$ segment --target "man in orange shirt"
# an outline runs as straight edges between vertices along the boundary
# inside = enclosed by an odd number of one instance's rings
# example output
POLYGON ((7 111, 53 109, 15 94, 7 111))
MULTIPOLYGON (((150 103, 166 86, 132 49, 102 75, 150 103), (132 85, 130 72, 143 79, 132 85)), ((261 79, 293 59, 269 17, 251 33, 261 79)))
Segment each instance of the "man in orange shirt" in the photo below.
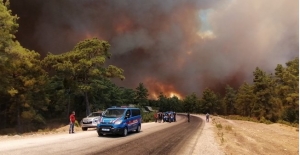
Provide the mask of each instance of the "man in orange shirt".
POLYGON ((74 110, 70 116, 70 121, 69 134, 74 133, 74 129, 75 119, 76 121, 75 116, 75 112, 74 110))

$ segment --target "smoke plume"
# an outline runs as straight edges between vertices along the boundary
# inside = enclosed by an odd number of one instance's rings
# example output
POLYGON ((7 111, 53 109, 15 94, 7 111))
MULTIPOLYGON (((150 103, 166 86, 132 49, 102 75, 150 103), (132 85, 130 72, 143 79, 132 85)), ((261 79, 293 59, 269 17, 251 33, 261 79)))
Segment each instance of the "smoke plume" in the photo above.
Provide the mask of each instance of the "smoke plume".
POLYGON ((35 0, 24 1, 16 0, 11 0, 11 10, 20 17, 20 26, 17 38, 24 47, 37 51, 44 57, 48 52, 57 54, 69 51, 81 40, 94 37, 108 41, 111 45, 112 58, 106 62, 117 66, 125 70, 125 81, 115 80, 114 82, 123 87, 135 89, 139 83, 143 83, 153 97, 161 92, 167 95, 175 94, 182 97, 194 92, 199 95, 207 87, 222 93, 226 84, 236 88, 244 82, 251 82, 254 69, 258 67, 268 72, 273 72, 277 64, 282 64, 298 56, 299 46, 299 8, 298 1, 272 0, 222 0, 218 1, 200 0, 155 0, 147 1, 129 0, 125 1, 115 0, 66 0, 62 1, 56 0, 47 1, 35 0))

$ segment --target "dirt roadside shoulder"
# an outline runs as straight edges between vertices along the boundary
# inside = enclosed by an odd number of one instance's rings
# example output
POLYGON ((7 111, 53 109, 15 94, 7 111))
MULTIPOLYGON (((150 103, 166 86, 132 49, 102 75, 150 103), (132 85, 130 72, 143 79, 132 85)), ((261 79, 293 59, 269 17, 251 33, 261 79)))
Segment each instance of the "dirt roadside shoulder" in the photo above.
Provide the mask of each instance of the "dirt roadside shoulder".
POLYGON ((267 124, 251 122, 250 121, 230 120, 215 116, 211 116, 211 124, 213 127, 214 136, 216 141, 219 145, 225 154, 243 154, 248 155, 257 154, 280 155, 299 155, 299 133, 297 128, 277 123, 273 124, 267 124))

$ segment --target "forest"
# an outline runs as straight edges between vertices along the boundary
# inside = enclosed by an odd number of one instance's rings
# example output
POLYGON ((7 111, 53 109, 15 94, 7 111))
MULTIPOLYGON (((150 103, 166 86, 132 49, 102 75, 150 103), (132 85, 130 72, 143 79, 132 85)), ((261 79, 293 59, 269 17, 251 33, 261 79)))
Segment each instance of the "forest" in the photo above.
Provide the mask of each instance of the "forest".
POLYGON ((125 81, 124 70, 120 67, 104 63, 111 57, 110 48, 110 44, 106 41, 95 38, 81 41, 75 45, 73 49, 62 54, 55 55, 50 53, 43 58, 38 52, 24 48, 16 39, 15 35, 18 30, 18 17, 12 13, 9 7, 9 1, 4 2, 0 1, 0 75, 2 78, 0 80, 0 117, 2 121, 0 129, 13 128, 19 133, 36 130, 45 127, 49 120, 64 120, 68 121, 68 117, 71 111, 75 110, 78 117, 85 116, 93 111, 103 110, 111 106, 119 106, 132 104, 141 107, 149 105, 150 106, 157 107, 162 111, 172 110, 178 112, 203 113, 208 113, 216 115, 236 115, 259 119, 264 119, 272 122, 285 121, 291 123, 299 123, 299 57, 294 58, 284 64, 278 64, 273 73, 268 73, 257 67, 253 71, 253 81, 250 83, 243 83, 237 90, 228 85, 224 89, 226 93, 222 95, 209 88, 204 89, 202 94, 197 94, 193 93, 181 99, 175 96, 171 97, 164 96, 164 92, 156 92, 160 93, 157 99, 149 99, 148 90, 142 82, 134 89, 120 87, 114 84, 111 79, 116 78, 125 81))

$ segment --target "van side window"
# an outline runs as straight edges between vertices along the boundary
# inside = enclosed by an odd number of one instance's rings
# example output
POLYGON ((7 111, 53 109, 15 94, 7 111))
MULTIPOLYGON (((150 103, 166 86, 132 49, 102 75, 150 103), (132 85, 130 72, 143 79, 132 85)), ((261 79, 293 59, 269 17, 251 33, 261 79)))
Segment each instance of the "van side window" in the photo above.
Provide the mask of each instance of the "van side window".
POLYGON ((130 110, 127 110, 126 113, 126 117, 129 118, 130 118, 130 110))
POLYGON ((132 116, 136 116, 140 115, 140 110, 138 109, 132 109, 132 116))

